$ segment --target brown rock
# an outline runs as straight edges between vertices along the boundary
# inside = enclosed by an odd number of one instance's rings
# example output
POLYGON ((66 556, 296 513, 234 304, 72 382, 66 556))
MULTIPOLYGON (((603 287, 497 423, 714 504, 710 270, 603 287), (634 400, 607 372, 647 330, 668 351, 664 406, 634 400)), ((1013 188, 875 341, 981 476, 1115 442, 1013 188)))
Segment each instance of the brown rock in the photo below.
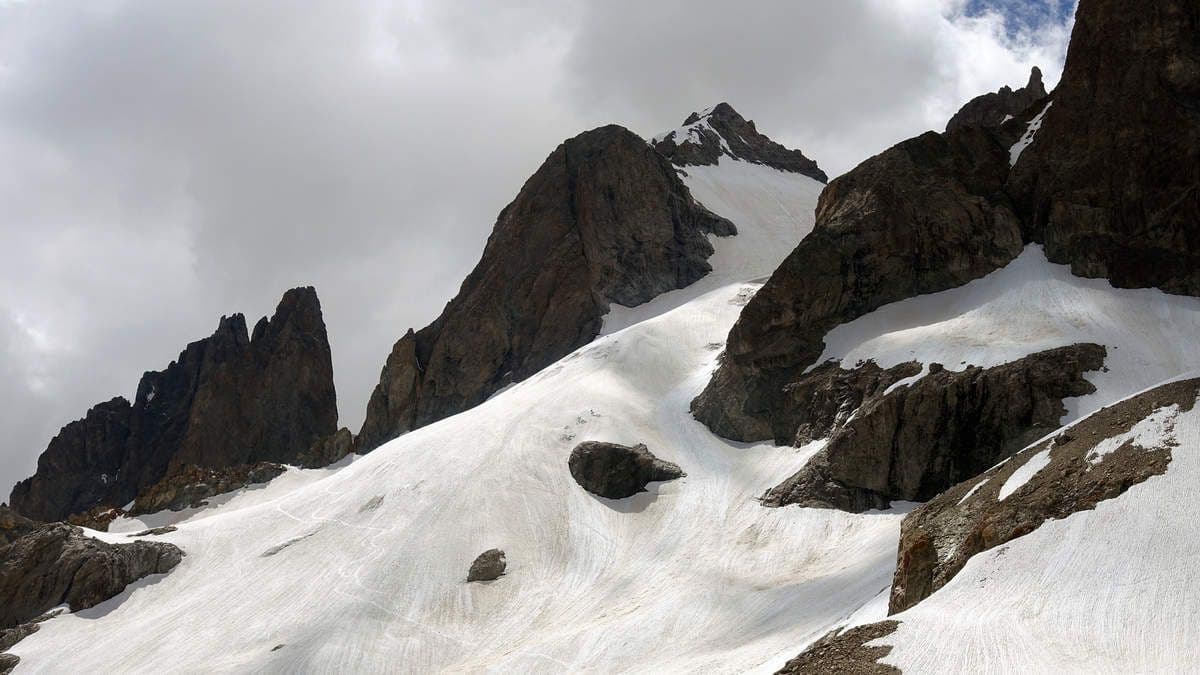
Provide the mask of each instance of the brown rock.
POLYGON ((746 120, 727 103, 722 102, 703 115, 694 112, 683 122, 687 132, 673 131, 654 143, 654 148, 678 166, 715 165, 721 156, 770 166, 779 170, 803 174, 823 183, 828 181, 827 176, 814 161, 804 156, 801 151, 788 149, 758 132, 753 121, 746 120))
POLYGON ((83 420, 66 425, 39 459, 37 474, 14 487, 11 502, 14 509, 39 520, 55 520, 86 512, 125 505, 143 490, 190 465, 216 469, 266 461, 289 462, 311 447, 317 439, 335 432, 337 415, 331 358, 319 302, 313 288, 297 288, 286 292, 271 319, 261 319, 250 336, 242 314, 222 318, 213 336, 190 344, 164 371, 144 373, 133 405, 120 397, 94 407, 83 420))
POLYGON ((1073 513, 1094 508, 1100 502, 1121 495, 1132 486, 1164 472, 1171 459, 1172 441, 1148 450, 1128 442, 1107 455, 1089 459, 1089 453, 1102 441, 1124 433, 1159 409, 1176 405, 1181 413, 1192 410, 1200 393, 1200 378, 1164 385, 1098 411, 1049 439, 1025 449, 1010 460, 956 486, 909 514, 902 525, 898 562, 889 605, 891 614, 911 607, 947 583, 977 553, 999 546, 1037 529, 1047 520, 1064 518, 1073 513), (1048 450, 1049 463, 1001 501, 998 494, 1008 479, 1037 454, 1048 450))
POLYGON ((870 647, 864 646, 869 642, 893 633, 899 625, 898 621, 888 620, 843 630, 832 631, 811 645, 798 656, 792 659, 779 671, 777 675, 899 675, 901 671, 893 666, 876 662, 881 658, 889 654, 892 648, 888 646, 870 647))
POLYGON ((137 542, 115 545, 87 537, 80 528, 63 523, 51 523, 40 527, 0 548, 0 597, 6 600, 0 604, 0 628, 12 628, 28 621, 61 604, 68 604, 73 612, 91 607, 118 594, 130 583, 147 575, 167 572, 181 561, 183 553, 174 545, 158 542, 137 542))
POLYGON ((711 270, 706 260, 714 252, 706 234, 734 235, 734 225, 698 206, 676 174, 675 168, 638 136, 616 125, 588 131, 561 144, 522 188, 516 199, 501 212, 481 259, 437 320, 420 331, 408 333, 395 344, 369 403, 365 421, 357 440, 359 452, 366 452, 404 432, 470 408, 509 383, 522 380, 596 337, 611 302, 633 307, 664 292, 689 285, 711 270))
POLYGON ((139 515, 168 510, 177 511, 206 505, 209 498, 255 484, 266 483, 285 472, 287 467, 269 462, 262 462, 254 465, 241 465, 217 469, 211 469, 195 466, 185 467, 142 491, 129 510, 129 515, 139 515))
POLYGON ((1059 421, 1066 411, 1061 400, 1093 392, 1095 387, 1081 377, 1083 373, 1102 367, 1106 349, 1098 345, 1080 344, 1037 353, 1014 362, 986 369, 971 366, 960 372, 947 371, 933 363, 929 373, 914 383, 866 400, 850 421, 835 429, 826 445, 797 473, 765 494, 762 502, 768 506, 798 505, 854 511, 888 507, 891 500, 927 500, 957 483, 983 471, 1059 426, 1059 421))
POLYGON ((349 429, 343 427, 333 434, 319 439, 305 452, 296 458, 296 464, 302 468, 321 468, 339 461, 355 451, 355 439, 349 429))
POLYGON ((999 127, 1010 117, 1015 117, 1047 96, 1040 69, 1036 66, 1032 68, 1028 83, 1023 87, 1014 91, 1009 86, 1003 86, 999 91, 980 95, 967 103, 947 122, 946 131, 969 126, 988 127, 999 127))
POLYGON ((469 569, 467 582, 484 581, 492 581, 504 574, 506 567, 506 559, 504 551, 497 549, 491 549, 480 554, 472 563, 469 569))

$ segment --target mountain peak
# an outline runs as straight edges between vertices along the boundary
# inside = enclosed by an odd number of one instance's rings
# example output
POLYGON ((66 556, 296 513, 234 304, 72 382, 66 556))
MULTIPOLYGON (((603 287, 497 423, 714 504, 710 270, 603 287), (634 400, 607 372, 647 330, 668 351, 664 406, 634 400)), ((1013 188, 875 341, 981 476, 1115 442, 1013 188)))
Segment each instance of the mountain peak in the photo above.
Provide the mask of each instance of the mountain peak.
POLYGON ((980 95, 967 102, 947 123, 946 131, 966 127, 998 127, 1010 118, 1018 116, 1028 108, 1048 95, 1042 80, 1042 71, 1036 66, 1032 66, 1027 85, 1014 91, 1008 84, 996 91, 980 95))
POLYGON ((689 114, 681 127, 655 137, 651 145, 678 166, 715 165, 721 156, 748 162, 767 165, 782 171, 802 174, 824 183, 829 179, 814 161, 804 156, 800 150, 790 150, 758 132, 753 121, 746 120, 728 102, 722 102, 710 108, 689 114))

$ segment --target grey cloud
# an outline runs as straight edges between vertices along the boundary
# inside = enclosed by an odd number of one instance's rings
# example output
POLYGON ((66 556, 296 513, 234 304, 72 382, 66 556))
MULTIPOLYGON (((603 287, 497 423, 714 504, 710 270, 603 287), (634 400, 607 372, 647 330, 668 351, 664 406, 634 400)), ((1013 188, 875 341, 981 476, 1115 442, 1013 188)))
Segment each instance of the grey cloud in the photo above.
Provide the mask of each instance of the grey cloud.
POLYGON ((131 395, 142 370, 163 368, 187 342, 209 334, 221 314, 241 311, 253 318, 270 312, 286 287, 315 284, 330 328, 342 421, 355 429, 384 358, 397 336, 434 318, 478 258, 496 215, 561 139, 606 122, 624 123, 645 136, 672 127, 694 109, 727 99, 768 132, 838 171, 927 125, 963 96, 1024 76, 1025 58, 1044 47, 985 40, 990 26, 955 23, 955 2, 938 11, 893 8, 919 2, 750 3, 524 2, 390 2, 373 0, 173 2, 113 0, 91 3, 45 0, 0 4, 0 226, 0 491, 32 470, 34 458, 60 426, 113 394, 131 395), (1000 64, 982 74, 952 67, 974 39, 1000 64))

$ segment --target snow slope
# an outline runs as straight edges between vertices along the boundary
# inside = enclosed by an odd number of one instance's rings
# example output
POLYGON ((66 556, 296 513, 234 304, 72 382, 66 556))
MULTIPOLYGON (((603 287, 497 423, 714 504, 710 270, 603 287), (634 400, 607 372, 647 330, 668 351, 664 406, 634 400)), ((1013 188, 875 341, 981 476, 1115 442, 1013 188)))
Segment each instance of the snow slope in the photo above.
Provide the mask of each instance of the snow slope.
POLYGON ((1184 414, 1160 409, 1155 419, 1171 414, 1173 424, 1139 424, 1138 442, 1161 447, 1165 438, 1173 438, 1172 460, 1163 476, 1154 476, 1090 510, 1045 523, 1036 530, 1001 547, 975 555, 949 583, 911 609, 894 617, 902 622, 896 632, 870 644, 893 645, 894 650, 880 661, 896 665, 906 673, 1194 673, 1200 660, 1200 592, 1195 565, 1200 558, 1200 529, 1195 513, 1196 484, 1200 483, 1200 404, 1184 414))
MULTIPOLYGON (((714 276, 668 303, 676 308, 605 336, 470 411, 408 434, 335 472, 291 472, 265 488, 241 492, 218 507, 184 515, 177 532, 162 536, 188 553, 180 567, 92 610, 57 618, 14 648, 22 672, 202 671, 425 672, 436 670, 514 672, 729 672, 777 668, 800 647, 856 613, 864 620, 881 619, 879 599, 890 583, 901 515, 763 509, 754 499, 817 450, 726 443, 690 417, 687 406, 712 373, 719 346, 755 285, 740 281, 765 275, 808 229, 819 184, 762 167, 724 163, 688 172, 688 182, 706 205, 734 220, 742 234, 718 243, 714 276), (646 444, 660 457, 680 464, 689 475, 627 500, 607 501, 583 492, 568 475, 567 457, 574 444, 587 439, 646 444), (494 546, 506 550, 509 571, 495 583, 465 584, 465 573, 475 555, 494 546)), ((134 529, 148 523, 128 522, 115 529, 134 529)))
POLYGON ((914 359, 925 365, 936 361, 951 370, 961 370, 969 364, 989 368, 1033 353, 1083 341, 1107 346, 1106 371, 1088 373, 1084 376, 1098 387, 1096 394, 1067 400, 1067 422, 1179 374, 1200 369, 1200 353, 1194 336, 1200 335, 1200 299, 1148 289, 1116 289, 1103 279, 1085 279, 1071 275, 1069 267, 1048 262, 1040 246, 1030 245, 1008 266, 958 288, 896 302, 834 329, 825 337, 826 347, 818 363, 837 358, 848 368, 861 360, 873 359, 884 368, 914 359))
POLYGON ((614 304, 604 319, 603 334, 611 333, 680 305, 709 291, 735 282, 765 279, 812 229, 816 202, 824 185, 809 177, 723 156, 715 166, 690 166, 679 173, 695 199, 712 211, 734 222, 739 233, 732 237, 709 237, 716 252, 708 259, 714 270, 689 287, 666 293, 647 303, 631 308, 614 304))

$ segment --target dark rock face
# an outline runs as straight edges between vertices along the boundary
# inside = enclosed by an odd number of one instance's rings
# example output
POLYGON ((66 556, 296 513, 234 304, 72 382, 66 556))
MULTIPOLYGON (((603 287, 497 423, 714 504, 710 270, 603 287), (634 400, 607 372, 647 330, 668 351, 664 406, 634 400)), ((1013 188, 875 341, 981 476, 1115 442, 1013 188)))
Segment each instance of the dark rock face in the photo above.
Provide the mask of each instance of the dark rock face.
POLYGON ((795 414, 784 391, 822 354, 824 335, 834 327, 897 300, 956 287, 991 272, 1015 258, 1023 248, 1019 224, 1002 187, 1008 172, 1008 138, 993 130, 967 128, 944 134, 928 133, 895 146, 831 182, 819 198, 815 229, 797 246, 743 310, 729 337, 719 370, 692 406, 694 415, 721 436, 742 441, 774 440, 789 444, 797 431, 788 423, 795 414))
POLYGON ((893 666, 876 662, 881 658, 889 654, 892 646, 867 647, 866 644, 894 632, 899 625, 898 621, 888 620, 856 627, 843 631, 833 631, 811 645, 798 656, 792 659, 779 671, 777 675, 804 675, 827 674, 850 675, 899 675, 901 671, 893 666))
POLYGON ((321 468, 339 461, 355 451, 356 446, 354 437, 350 430, 343 427, 333 434, 319 439, 306 451, 297 458, 296 464, 302 468, 321 468))
POLYGON ((4 546, 21 537, 37 529, 40 524, 22 516, 14 511, 5 504, 0 504, 0 546, 4 546))
POLYGON ((523 379, 596 337, 611 302, 634 307, 664 292, 690 285, 712 269, 706 261, 713 251, 706 234, 732 235, 736 228, 694 202, 672 165, 632 132, 615 125, 588 131, 561 144, 522 188, 516 199, 501 212, 481 259, 437 320, 420 331, 408 333, 395 344, 369 403, 366 418, 357 440, 359 452, 366 452, 403 433, 474 406, 505 385, 523 379))
POLYGON ((63 523, 53 523, 42 526, 0 548, 0 597, 6 600, 0 604, 0 628, 11 628, 24 623, 60 604, 68 604, 73 612, 91 607, 118 594, 130 583, 148 575, 168 572, 181 561, 183 552, 171 544, 139 541, 127 544, 114 545, 84 536, 82 529, 63 523))
POLYGON ((1009 117, 1014 117, 1047 96, 1040 69, 1035 66, 1032 69, 1028 83, 1023 87, 1014 91, 1009 86, 1004 86, 998 91, 981 95, 967 102, 949 121, 946 127, 947 131, 968 126, 989 127, 998 127, 1009 117))
POLYGON ((927 500, 950 487, 987 469, 1055 428, 1066 411, 1062 399, 1094 392, 1094 386, 1082 378, 1082 373, 1102 367, 1106 349, 1098 345, 1080 344, 1041 352, 1007 364, 985 369, 971 366, 960 372, 947 371, 933 363, 928 374, 913 383, 867 400, 849 421, 835 429, 825 447, 794 475, 766 493, 762 501, 766 506, 801 505, 859 512, 874 508, 887 508, 891 500, 927 500))
POLYGON ((285 294, 271 319, 263 318, 249 335, 242 314, 222 318, 213 336, 192 343, 164 371, 144 373, 133 405, 121 397, 93 407, 84 419, 66 425, 39 459, 37 474, 14 487, 11 500, 12 508, 39 520, 58 520, 94 509, 124 505, 144 489, 188 466, 220 468, 267 461, 288 462, 336 429, 337 411, 330 352, 320 304, 312 287, 292 289, 285 294))
POLYGON ((693 113, 684 122, 684 130, 673 131, 655 142, 654 148, 678 166, 701 165, 716 165, 721 156, 770 166, 779 170, 803 174, 824 183, 828 181, 828 177, 812 159, 806 158, 800 150, 790 150, 758 132, 753 121, 746 120, 727 103, 722 102, 705 114, 693 113))
POLYGON ((622 499, 643 491, 649 482, 673 480, 685 475, 678 465, 657 458, 642 443, 631 447, 611 443, 588 441, 579 444, 572 450, 568 462, 571 475, 581 487, 594 494, 611 499, 622 499))
POLYGON ((1107 278, 1117 287, 1157 287, 1174 294, 1200 295, 1200 6, 1193 0, 1155 0, 1134 10, 1118 0, 1081 0, 1061 82, 1033 143, 1023 151, 1008 185, 1026 223, 1026 239, 1043 242, 1050 261, 1070 264, 1073 274, 1107 278))
POLYGON ((207 505, 206 500, 214 496, 240 489, 249 485, 266 483, 285 472, 287 467, 269 461, 252 465, 242 465, 217 469, 208 469, 196 466, 185 467, 144 490, 136 499, 128 512, 132 515, 153 513, 169 509, 175 511, 207 505))
POLYGON ((504 551, 497 549, 491 549, 479 555, 472 563, 469 569, 467 582, 484 581, 492 581, 504 574, 506 567, 506 559, 504 551))
POLYGON ((1144 448, 1127 441, 1105 455, 1092 454, 1099 442, 1122 435, 1157 411, 1176 406, 1177 412, 1191 411, 1200 395, 1200 378, 1164 385, 1095 413, 1045 441, 1024 450, 1005 463, 960 484, 909 514, 903 522, 898 560, 888 609, 892 614, 910 608, 951 580, 972 556, 1032 532, 1048 520, 1065 518, 1073 513, 1094 508, 1099 502, 1118 497, 1131 487, 1165 471, 1177 442, 1168 436, 1159 447, 1144 448), (1011 476, 1041 453, 1048 453, 1048 463, 1000 500, 1000 491, 1011 476))

